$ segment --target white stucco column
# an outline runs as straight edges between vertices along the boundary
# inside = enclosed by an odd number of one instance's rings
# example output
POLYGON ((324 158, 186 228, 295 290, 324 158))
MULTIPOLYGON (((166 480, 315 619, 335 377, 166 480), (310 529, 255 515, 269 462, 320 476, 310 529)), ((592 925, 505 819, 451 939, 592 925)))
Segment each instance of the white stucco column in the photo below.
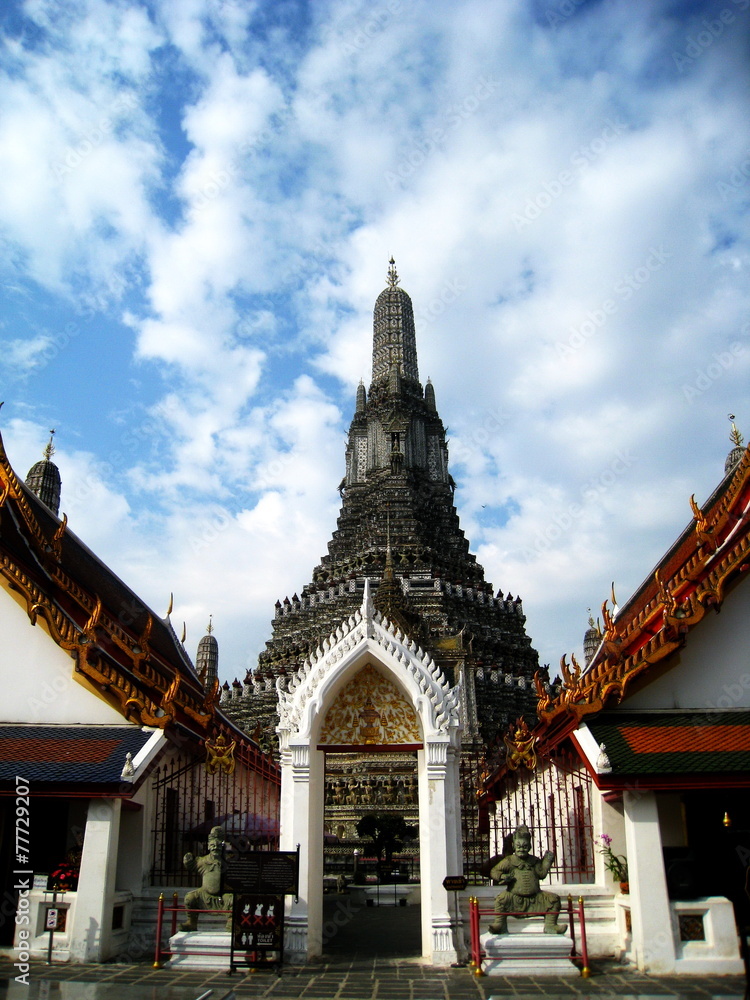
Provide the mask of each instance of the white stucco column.
POLYGON ((121 807, 121 799, 92 799, 89 804, 85 830, 71 944, 71 957, 78 962, 101 962, 111 957, 109 953, 115 888, 121 807))
POLYGON ((663 859, 656 795, 649 791, 625 791, 623 797, 631 908, 633 951, 638 970, 653 973, 668 973, 675 970, 676 953, 663 859))
POLYGON ((445 875, 462 874, 455 868, 460 848, 460 834, 457 838, 457 805, 456 798, 458 758, 450 746, 447 738, 428 740, 419 755, 420 854, 423 957, 428 959, 435 965, 451 965, 458 957, 454 931, 455 914, 451 914, 449 895, 442 885, 445 875))
POLYGON ((302 963, 322 954, 323 833, 324 753, 310 748, 309 742, 290 743, 289 749, 282 752, 281 809, 280 850, 295 851, 300 845, 299 897, 286 897, 285 932, 285 951, 289 961, 302 963))

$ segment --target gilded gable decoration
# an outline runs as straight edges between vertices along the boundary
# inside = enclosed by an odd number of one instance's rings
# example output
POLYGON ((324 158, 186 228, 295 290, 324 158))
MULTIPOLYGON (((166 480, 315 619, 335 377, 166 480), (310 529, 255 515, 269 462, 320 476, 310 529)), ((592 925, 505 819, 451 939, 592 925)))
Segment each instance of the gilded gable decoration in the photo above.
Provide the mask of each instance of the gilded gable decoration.
POLYGON ((228 744, 224 735, 220 734, 212 743, 211 738, 205 740, 205 746, 207 754, 205 765, 206 770, 210 775, 220 771, 228 775, 234 772, 236 764, 234 757, 234 752, 236 745, 236 740, 228 744))
POLYGON ((422 738, 414 709, 392 681, 385 677, 370 664, 360 670, 342 689, 327 713, 321 729, 320 743, 328 746, 367 745, 409 745, 422 742, 422 738))
POLYGON ((521 718, 511 725, 509 735, 504 736, 504 741, 507 751, 506 762, 509 769, 516 770, 523 766, 532 771, 537 768, 537 756, 534 748, 535 736, 531 733, 525 720, 521 718))

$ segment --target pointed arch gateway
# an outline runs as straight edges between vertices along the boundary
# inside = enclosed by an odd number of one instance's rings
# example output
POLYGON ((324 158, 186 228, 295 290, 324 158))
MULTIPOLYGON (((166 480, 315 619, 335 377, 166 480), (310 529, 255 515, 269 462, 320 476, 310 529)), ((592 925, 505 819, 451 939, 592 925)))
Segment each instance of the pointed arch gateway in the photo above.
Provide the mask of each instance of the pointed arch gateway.
MULTIPOLYGON (((400 702, 413 713, 411 732, 418 733, 417 754, 421 883, 422 955, 436 965, 452 964, 463 949, 442 879, 462 871, 460 824, 459 766, 460 736, 458 690, 450 686, 432 658, 374 609, 367 579, 361 608, 337 629, 295 676, 277 680, 280 722, 278 728, 281 756, 281 850, 294 850, 301 845, 299 898, 287 902, 285 950, 291 961, 304 962, 322 954, 323 896, 323 828, 325 749, 320 737, 329 712, 347 685, 363 670, 374 671, 397 690, 400 702)), ((401 723, 409 728, 410 719, 404 718, 401 723)))

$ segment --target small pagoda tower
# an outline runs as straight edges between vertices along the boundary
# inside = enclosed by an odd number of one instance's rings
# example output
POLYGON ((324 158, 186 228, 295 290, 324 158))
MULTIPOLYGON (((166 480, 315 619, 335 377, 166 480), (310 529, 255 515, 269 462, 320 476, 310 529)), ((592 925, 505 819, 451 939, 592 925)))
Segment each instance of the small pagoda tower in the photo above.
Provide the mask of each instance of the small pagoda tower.
POLYGON ((53 441, 55 432, 53 428, 50 432, 50 439, 43 452, 43 459, 34 464, 28 473, 25 482, 28 487, 55 515, 59 517, 59 512, 61 492, 61 479, 58 467, 52 460, 52 456, 55 452, 53 441))
POLYGON ((206 633, 200 640, 198 644, 196 658, 196 671, 201 682, 207 691, 211 690, 212 686, 218 679, 218 670, 219 650, 217 640, 213 633, 212 616, 209 616, 209 622, 207 626, 206 633))

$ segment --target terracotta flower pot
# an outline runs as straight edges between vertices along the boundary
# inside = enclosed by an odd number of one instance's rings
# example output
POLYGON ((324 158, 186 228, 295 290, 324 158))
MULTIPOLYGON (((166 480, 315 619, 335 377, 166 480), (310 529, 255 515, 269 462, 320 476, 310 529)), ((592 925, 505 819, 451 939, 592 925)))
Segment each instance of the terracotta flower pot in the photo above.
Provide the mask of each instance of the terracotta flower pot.
POLYGON ((619 884, 620 890, 622 894, 629 894, 629 881, 621 881, 619 884))

